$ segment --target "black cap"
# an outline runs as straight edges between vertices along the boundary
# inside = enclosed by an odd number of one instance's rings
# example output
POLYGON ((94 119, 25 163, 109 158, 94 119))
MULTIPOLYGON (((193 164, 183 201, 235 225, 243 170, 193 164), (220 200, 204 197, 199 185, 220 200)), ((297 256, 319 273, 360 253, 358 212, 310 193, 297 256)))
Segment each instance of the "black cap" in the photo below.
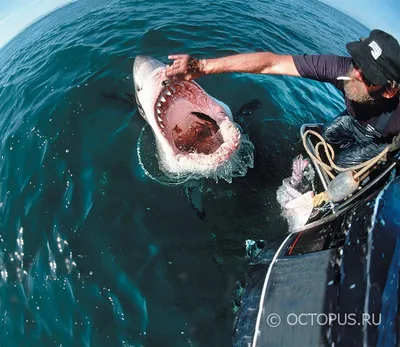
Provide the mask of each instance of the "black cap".
POLYGON ((356 42, 351 42, 346 44, 346 48, 367 79, 375 85, 384 85, 392 81, 400 83, 400 46, 398 41, 392 36, 384 31, 375 29, 376 30, 372 30, 369 37, 356 42))

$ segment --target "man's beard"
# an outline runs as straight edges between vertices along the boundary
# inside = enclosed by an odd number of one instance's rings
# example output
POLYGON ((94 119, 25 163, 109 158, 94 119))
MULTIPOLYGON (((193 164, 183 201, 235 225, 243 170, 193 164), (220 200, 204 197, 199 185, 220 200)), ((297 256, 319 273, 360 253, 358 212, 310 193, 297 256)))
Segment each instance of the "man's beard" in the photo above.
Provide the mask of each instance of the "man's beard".
POLYGON ((354 78, 354 72, 350 71, 347 75, 353 79, 345 82, 344 80, 344 90, 345 94, 348 99, 358 103, 367 104, 375 104, 380 99, 379 97, 380 93, 378 92, 373 93, 373 95, 369 94, 365 87, 364 83, 354 78))

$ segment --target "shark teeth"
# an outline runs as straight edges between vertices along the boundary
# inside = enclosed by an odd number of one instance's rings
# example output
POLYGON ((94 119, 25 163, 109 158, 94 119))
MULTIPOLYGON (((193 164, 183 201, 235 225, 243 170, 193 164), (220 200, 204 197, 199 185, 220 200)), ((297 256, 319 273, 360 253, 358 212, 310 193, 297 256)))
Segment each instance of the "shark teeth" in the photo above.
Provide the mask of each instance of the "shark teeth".
POLYGON ((180 81, 173 82, 175 86, 171 86, 172 82, 167 81, 163 81, 162 86, 164 87, 161 92, 157 101, 156 108, 157 122, 159 126, 163 131, 161 132, 164 134, 166 127, 165 123, 164 125, 163 122, 163 118, 160 116, 164 113, 163 109, 167 106, 164 105, 167 105, 170 99, 167 99, 170 97, 174 95, 179 92, 179 87, 185 87, 184 83, 180 81))
POLYGON ((158 108, 156 108, 158 123, 161 128, 165 128, 165 125, 163 124, 163 120, 160 115, 162 114, 162 111, 158 108))

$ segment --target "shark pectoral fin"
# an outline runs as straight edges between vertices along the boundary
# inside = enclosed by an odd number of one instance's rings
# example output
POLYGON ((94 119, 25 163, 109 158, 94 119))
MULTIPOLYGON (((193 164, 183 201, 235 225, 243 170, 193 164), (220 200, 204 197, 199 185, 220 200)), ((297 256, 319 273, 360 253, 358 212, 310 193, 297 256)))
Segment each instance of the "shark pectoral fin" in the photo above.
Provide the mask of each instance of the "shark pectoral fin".
POLYGON ((125 97, 128 102, 132 104, 136 103, 135 102, 135 98, 134 94, 126 92, 124 93, 125 95, 125 97))
POLYGON ((249 102, 245 104, 241 107, 237 113, 238 115, 242 115, 243 116, 252 114, 254 112, 259 109, 263 107, 263 106, 260 100, 258 99, 254 99, 249 102))
POLYGON ((100 93, 101 96, 106 99, 111 99, 119 101, 121 101, 132 106, 136 104, 135 103, 134 95, 130 93, 126 92, 122 95, 115 92, 110 92, 108 93, 100 93))
POLYGON ((249 102, 243 105, 239 110, 233 117, 234 121, 239 124, 242 128, 246 130, 247 128, 245 118, 253 114, 254 112, 263 107, 262 102, 258 99, 254 99, 249 102))
POLYGON ((205 213, 202 198, 202 191, 203 185, 201 182, 197 181, 188 181, 185 185, 185 190, 188 200, 192 207, 193 208, 197 211, 197 215, 200 219, 204 220, 205 216, 205 213))

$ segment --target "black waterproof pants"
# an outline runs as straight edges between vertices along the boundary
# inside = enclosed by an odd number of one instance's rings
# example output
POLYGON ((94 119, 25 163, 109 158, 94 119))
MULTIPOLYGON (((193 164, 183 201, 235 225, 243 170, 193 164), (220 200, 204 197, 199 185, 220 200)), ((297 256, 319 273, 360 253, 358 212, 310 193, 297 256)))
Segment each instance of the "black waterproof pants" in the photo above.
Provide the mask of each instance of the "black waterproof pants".
POLYGON ((325 126, 323 136, 326 141, 332 145, 335 151, 335 164, 340 167, 348 167, 360 164, 378 155, 388 145, 381 141, 364 127, 353 117, 346 113, 338 116, 330 123, 325 126))

